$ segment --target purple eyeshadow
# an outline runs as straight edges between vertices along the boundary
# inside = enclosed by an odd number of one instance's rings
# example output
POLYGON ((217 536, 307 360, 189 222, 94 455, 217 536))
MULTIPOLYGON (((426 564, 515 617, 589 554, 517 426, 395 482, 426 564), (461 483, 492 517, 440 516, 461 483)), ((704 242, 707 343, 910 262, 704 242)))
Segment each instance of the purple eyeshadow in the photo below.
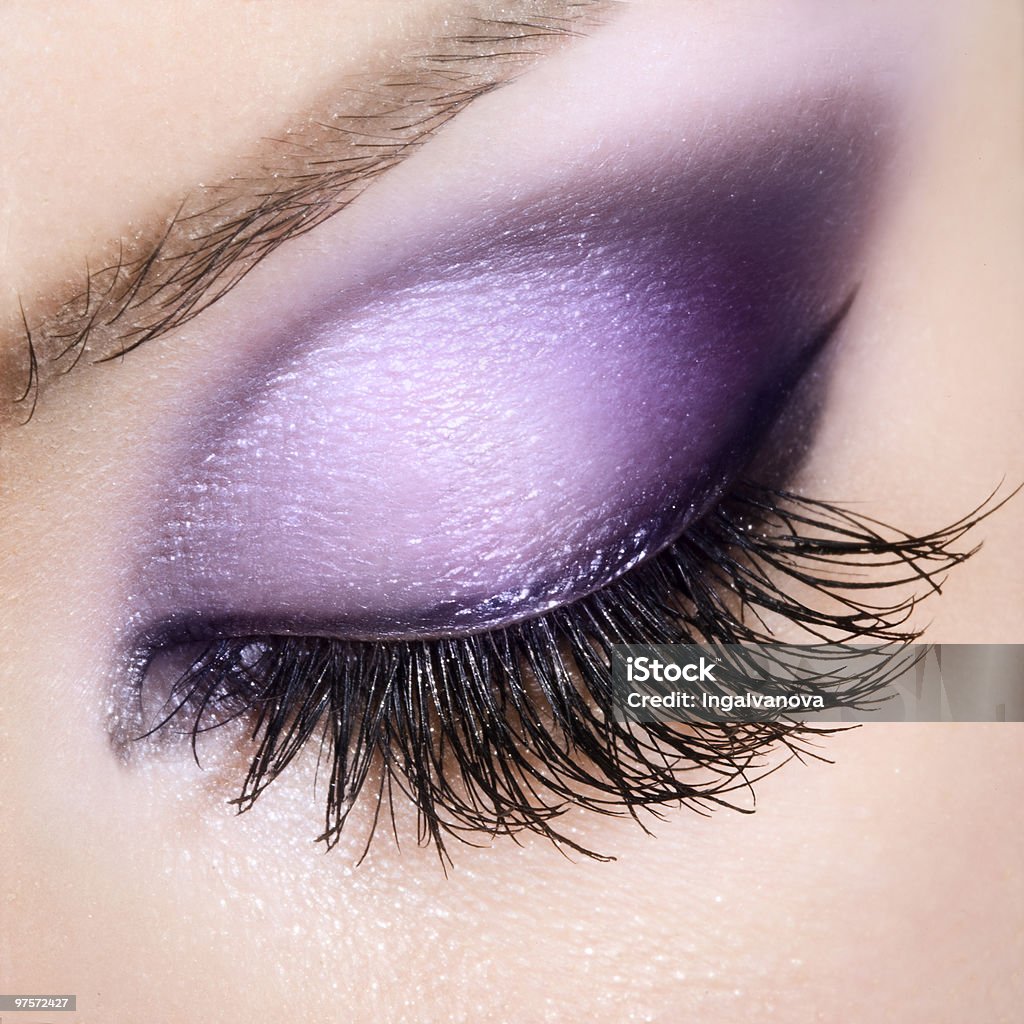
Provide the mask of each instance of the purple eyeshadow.
POLYGON ((227 628, 372 636, 459 634, 514 621, 592 592, 672 541, 716 500, 750 455, 814 353, 820 334, 855 286, 874 153, 867 124, 848 117, 828 129, 800 130, 706 165, 664 170, 527 204, 501 221, 454 230, 405 268, 353 294, 314 281, 261 348, 260 365, 207 401, 203 413, 190 420, 146 516, 144 549, 132 606, 146 623, 198 619, 227 628))

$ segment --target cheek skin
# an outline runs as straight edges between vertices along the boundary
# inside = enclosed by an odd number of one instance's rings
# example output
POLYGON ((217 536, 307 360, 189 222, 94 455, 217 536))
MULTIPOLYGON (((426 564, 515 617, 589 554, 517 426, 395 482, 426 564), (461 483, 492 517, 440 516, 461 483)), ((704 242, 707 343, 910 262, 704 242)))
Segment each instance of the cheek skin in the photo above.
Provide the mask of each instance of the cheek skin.
POLYGON ((81 826, 62 844, 28 807, 15 818, 22 835, 9 868, 22 881, 12 962, 20 975, 44 980, 61 964, 67 987, 99 1011, 88 1019, 146 1019, 156 1004, 232 1021, 294 1015, 297 998, 305 1019, 348 1020, 642 1022, 779 1020, 803 1023, 841 1006, 843 1021, 1011 1020, 1021 995, 1016 909, 1022 904, 1020 830, 1007 830, 1021 793, 1020 729, 1002 726, 958 728, 953 760, 948 727, 899 725, 857 729, 829 748, 838 764, 795 767, 766 780, 757 815, 680 815, 653 825, 657 840, 619 820, 580 819, 588 841, 615 845, 619 860, 609 865, 567 860, 540 841, 461 851, 457 867, 446 879, 431 852, 381 841, 358 869, 359 843, 328 857, 288 830, 309 780, 275 794, 241 818, 166 797, 167 777, 130 778, 88 761, 89 808, 68 794, 67 819, 81 826), (60 929, 27 907, 60 908, 75 900, 87 909, 60 929))
POLYGON ((451 237, 353 294, 311 281, 307 307, 268 332, 256 373, 222 388, 187 425, 145 520, 139 576, 130 597, 137 624, 197 617, 241 628, 268 628, 371 636, 458 633, 509 622, 587 594, 668 544, 715 500, 749 456, 854 286, 876 163, 866 117, 838 117, 822 140, 804 123, 709 168, 695 163, 668 179, 664 169, 595 198, 567 194, 517 211, 517 216, 451 237))

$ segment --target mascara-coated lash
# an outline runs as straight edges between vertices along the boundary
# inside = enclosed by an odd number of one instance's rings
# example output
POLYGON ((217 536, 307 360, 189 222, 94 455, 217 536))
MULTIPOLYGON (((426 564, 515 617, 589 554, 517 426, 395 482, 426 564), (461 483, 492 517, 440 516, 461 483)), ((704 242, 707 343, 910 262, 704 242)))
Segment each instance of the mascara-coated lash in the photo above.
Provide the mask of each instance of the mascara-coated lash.
POLYGON ((609 650, 615 643, 765 643, 772 638, 761 617, 781 616, 810 638, 905 643, 917 635, 906 623, 918 600, 938 587, 945 572, 971 554, 957 548, 966 531, 997 506, 991 501, 949 527, 916 537, 844 508, 758 487, 745 487, 670 548, 597 593, 534 619, 473 636, 427 641, 361 642, 320 637, 224 636, 186 645, 167 643, 153 654, 173 666, 146 676, 136 694, 138 712, 121 725, 129 735, 188 739, 198 760, 198 740, 228 721, 243 721, 252 759, 234 804, 244 812, 304 749, 316 750, 325 802, 321 840, 335 845, 360 799, 369 803, 367 848, 380 824, 396 829, 393 801, 408 798, 419 811, 419 842, 433 844, 447 862, 450 838, 476 844, 490 837, 533 831, 564 847, 603 859, 609 854, 583 846, 562 827, 563 814, 576 806, 615 816, 684 804, 704 811, 720 805, 744 809, 752 781, 776 764, 779 745, 797 757, 814 756, 814 739, 832 728, 785 721, 680 727, 665 722, 632 723, 616 714, 609 650))

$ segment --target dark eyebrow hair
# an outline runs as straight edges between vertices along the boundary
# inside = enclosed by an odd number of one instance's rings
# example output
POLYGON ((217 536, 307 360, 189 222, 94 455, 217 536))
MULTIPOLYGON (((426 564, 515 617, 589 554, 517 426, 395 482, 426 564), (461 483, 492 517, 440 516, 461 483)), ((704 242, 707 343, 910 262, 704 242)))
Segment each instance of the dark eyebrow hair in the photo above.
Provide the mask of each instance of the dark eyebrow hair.
POLYGON ((83 285, 61 296, 44 315, 32 316, 20 302, 15 333, 20 336, 22 355, 8 355, 8 411, 25 423, 33 415, 41 391, 82 363, 113 360, 184 324, 224 296, 281 243, 309 231, 343 209, 374 180, 398 164, 473 101, 517 77, 558 44, 602 23, 621 0, 513 0, 500 6, 500 16, 488 16, 486 0, 474 0, 459 18, 445 18, 445 32, 425 45, 425 52, 408 54, 379 71, 353 75, 313 115, 276 138, 264 140, 264 152, 247 160, 248 169, 215 184, 200 184, 149 232, 130 245, 118 241, 114 257, 86 263, 83 285))

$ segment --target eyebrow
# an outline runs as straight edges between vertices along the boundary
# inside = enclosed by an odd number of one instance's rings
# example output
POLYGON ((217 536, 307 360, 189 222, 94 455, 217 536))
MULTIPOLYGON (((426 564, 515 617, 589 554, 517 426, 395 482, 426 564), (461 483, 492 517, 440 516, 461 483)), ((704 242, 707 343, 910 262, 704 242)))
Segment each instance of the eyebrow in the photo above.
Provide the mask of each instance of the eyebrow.
POLYGON ((473 0, 457 16, 444 18, 445 29, 402 57, 373 71, 352 75, 305 119, 264 144, 263 151, 249 158, 240 171, 215 184, 201 184, 130 246, 118 241, 116 256, 86 262, 83 284, 57 298, 50 311, 36 317, 19 302, 17 334, 23 349, 8 405, 14 419, 31 420, 41 394, 83 362, 100 363, 116 359, 185 324, 224 296, 283 242, 307 232, 347 207, 369 184, 400 163, 473 101, 514 79, 562 43, 601 24, 622 0, 515 0, 500 7, 500 14, 486 13, 494 4, 473 0))

